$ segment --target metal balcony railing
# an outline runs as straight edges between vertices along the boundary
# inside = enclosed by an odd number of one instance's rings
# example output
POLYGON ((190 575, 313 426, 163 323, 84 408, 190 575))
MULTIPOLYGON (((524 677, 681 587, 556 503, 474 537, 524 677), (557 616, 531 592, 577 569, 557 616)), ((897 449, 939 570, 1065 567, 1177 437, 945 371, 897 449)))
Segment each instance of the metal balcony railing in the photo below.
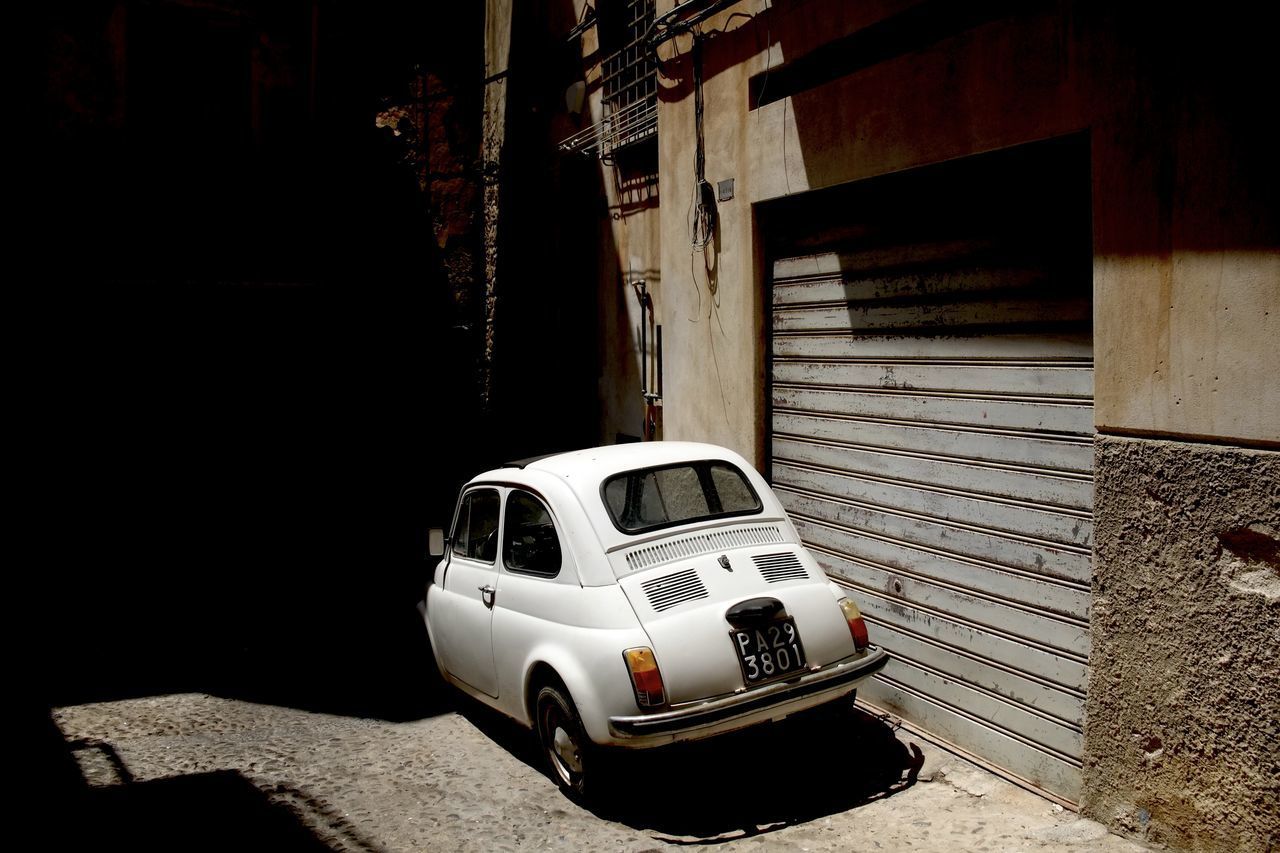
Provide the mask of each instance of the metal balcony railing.
POLYGON ((623 146, 637 142, 657 133, 657 108, 656 99, 652 102, 638 101, 616 112, 608 112, 602 121, 582 130, 559 143, 560 150, 604 158, 623 146))
POLYGON ((564 150, 607 159, 614 150, 645 140, 655 134, 657 127, 657 69, 652 57, 646 49, 646 38, 654 19, 654 0, 623 0, 626 43, 618 50, 606 56, 602 63, 603 102, 604 116, 600 122, 562 141, 558 147, 564 150))

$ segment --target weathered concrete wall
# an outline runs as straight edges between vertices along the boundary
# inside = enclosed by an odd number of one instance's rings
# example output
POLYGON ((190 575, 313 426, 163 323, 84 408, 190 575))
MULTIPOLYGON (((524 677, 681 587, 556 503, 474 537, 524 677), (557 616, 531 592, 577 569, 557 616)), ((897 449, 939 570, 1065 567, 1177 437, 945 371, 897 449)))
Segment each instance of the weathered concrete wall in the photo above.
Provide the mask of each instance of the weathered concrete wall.
POLYGON ((1087 69, 1095 78, 1094 161, 1096 421, 1099 431, 1172 435, 1266 445, 1280 442, 1280 371, 1276 371, 1275 341, 1280 339, 1280 209, 1275 200, 1280 181, 1280 161, 1267 141, 1266 118, 1255 99, 1258 82, 1271 75, 1265 65, 1270 49, 1257 40, 1258 21, 1234 20, 1232 16, 1173 16, 1142 31, 1142 19, 1101 20, 1087 69))
POLYGON ((566 87, 581 79, 582 63, 564 37, 579 14, 570 0, 523 2, 496 0, 487 8, 485 118, 482 154, 485 178, 486 358, 490 417, 480 428, 494 430, 492 448, 506 459, 592 445, 597 441, 600 409, 597 391, 600 286, 598 257, 609 252, 598 239, 607 206, 598 163, 558 151, 558 143, 578 129, 579 116, 569 111, 564 94, 566 87))
MULTIPOLYGON (((659 192, 656 157, 647 165, 647 153, 632 150, 619 158, 619 165, 591 156, 600 181, 604 207, 595 235, 583 235, 583 240, 594 239, 601 249, 598 260, 597 320, 599 341, 597 388, 600 411, 597 442, 611 444, 620 437, 641 437, 644 420, 643 376, 647 374, 654 385, 658 358, 653 329, 649 329, 646 352, 641 352, 641 325, 647 321, 634 285, 643 280, 658 319, 663 300, 659 250, 660 240, 659 192)), ((601 122, 604 117, 603 59, 598 30, 594 27, 586 29, 580 40, 586 97, 582 115, 563 129, 563 138, 601 122)), ((580 20, 587 0, 572 0, 573 20, 580 20)), ((564 157, 582 157, 574 153, 564 157)))
POLYGON ((657 368, 655 331, 651 326, 647 333, 645 353, 641 352, 641 326, 648 321, 636 292, 636 283, 643 281, 656 311, 664 302, 659 262, 658 208, 625 212, 609 165, 601 163, 610 214, 602 228, 600 238, 608 250, 601 256, 599 301, 600 363, 598 390, 601 405, 600 444, 613 443, 619 435, 641 436, 644 421, 643 376, 655 377, 657 368))
POLYGON ((695 148, 692 72, 688 39, 667 47, 669 84, 662 103, 663 265, 673 332, 669 340, 667 412, 668 437, 716 441, 763 463, 766 434, 767 264, 755 215, 755 204, 864 178, 1080 130, 1089 124, 1079 75, 1081 45, 1070 36, 1071 21, 1050 11, 989 23, 938 42, 928 50, 912 51, 753 110, 747 94, 751 76, 779 67, 837 37, 857 33, 918 3, 889 1, 853 4, 830 0, 815 0, 800 13, 781 5, 743 4, 717 17, 703 30, 726 30, 704 44, 704 130, 708 181, 735 179, 735 200, 718 205, 719 240, 705 252, 691 251, 688 220, 695 148), (729 20, 729 13, 749 8, 755 18, 729 20))
POLYGON ((486 0, 485 29, 484 35, 485 81, 481 149, 482 170, 484 177, 483 202, 483 270, 484 274, 483 339, 481 390, 482 401, 487 407, 492 401, 498 303, 500 290, 499 241, 500 206, 501 198, 499 182, 507 128, 507 87, 512 36, 512 0, 486 0))
POLYGON ((1095 560, 1093 590, 1091 679, 1087 699, 1084 776, 1086 813, 1097 820, 1175 847, 1199 850, 1271 851, 1280 839, 1280 610, 1280 453, 1179 442, 1099 436, 1096 445, 1095 560))
POLYGON ((724 30, 704 47, 705 144, 708 181, 735 178, 736 198, 718 206, 719 242, 706 253, 690 249, 689 222, 695 139, 689 38, 662 47, 668 73, 661 102, 662 264, 669 327, 667 437, 718 440, 760 460, 764 447, 764 268, 753 205, 802 192, 1060 135, 1087 131, 1091 140, 1095 258, 1096 418, 1100 431, 1222 439, 1263 446, 1280 441, 1280 373, 1265 355, 1280 336, 1280 233, 1273 199, 1278 160, 1266 150, 1265 111, 1259 110, 1256 90, 1268 55, 1243 22, 1186 15, 1153 19, 1139 10, 1070 0, 1036 5, 1014 16, 992 20, 753 110, 747 90, 752 76, 804 55, 834 37, 859 32, 918 4, 902 2, 850 3, 816 0, 802 9, 746 1, 705 23, 703 31, 724 30))
POLYGON ((1278 535, 1276 455, 1264 450, 1153 442, 1157 434, 1266 448, 1280 441, 1280 374, 1274 357, 1280 299, 1280 242, 1274 197, 1277 172, 1261 81, 1268 80, 1269 28, 1250 14, 1152 14, 1136 6, 1067 0, 1029 5, 752 110, 748 94, 751 77, 805 55, 833 38, 867 30, 921 3, 817 0, 798 6, 745 0, 704 23, 703 116, 707 181, 735 180, 735 199, 717 205, 718 239, 704 251, 690 247, 690 221, 696 141, 690 38, 662 46, 666 72, 660 99, 663 293, 659 321, 666 324, 666 437, 719 441, 762 463, 766 447, 767 277, 762 211, 777 198, 1066 134, 1089 135, 1094 253, 1095 417, 1099 432, 1149 437, 1145 441, 1100 438, 1095 668, 1086 738, 1086 805, 1099 820, 1170 843, 1215 849, 1267 845, 1276 832, 1277 722, 1275 564, 1252 560, 1248 544, 1278 535))

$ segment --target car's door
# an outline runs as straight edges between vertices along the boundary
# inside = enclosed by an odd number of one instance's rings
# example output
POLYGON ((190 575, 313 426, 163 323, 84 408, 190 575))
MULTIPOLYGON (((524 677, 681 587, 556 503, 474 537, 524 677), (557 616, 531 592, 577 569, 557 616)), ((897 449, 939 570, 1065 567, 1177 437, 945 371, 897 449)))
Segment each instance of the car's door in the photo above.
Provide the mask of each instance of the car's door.
POLYGON ((497 585, 497 558, 499 538, 500 494, 495 487, 476 487, 463 494, 451 541, 451 552, 443 586, 448 602, 438 611, 442 621, 437 640, 446 668, 451 675, 487 695, 498 696, 498 690, 492 643, 491 628, 497 585))
POLYGON ((538 496, 526 489, 513 487, 505 494, 502 530, 501 565, 492 631, 494 655, 504 707, 513 717, 521 714, 524 668, 529 650, 564 641, 565 620, 572 624, 576 599, 571 593, 579 589, 572 571, 565 564, 565 549, 548 505, 538 496))

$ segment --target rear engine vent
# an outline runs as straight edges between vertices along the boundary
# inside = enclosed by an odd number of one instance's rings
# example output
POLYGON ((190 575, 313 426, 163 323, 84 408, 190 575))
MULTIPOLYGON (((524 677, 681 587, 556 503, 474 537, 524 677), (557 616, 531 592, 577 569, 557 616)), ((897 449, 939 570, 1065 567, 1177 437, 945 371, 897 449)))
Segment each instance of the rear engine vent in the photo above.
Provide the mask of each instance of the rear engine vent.
POLYGON ((642 582, 641 586, 653 610, 660 612, 686 602, 707 597, 708 593, 694 569, 687 569, 672 574, 642 582))
POLYGON ((796 579, 803 579, 808 577, 807 572, 795 554, 791 552, 784 552, 774 554, 756 555, 752 558, 761 574, 767 582, 774 583, 796 579))
POLYGON ((634 549, 625 556, 630 571, 650 568, 673 561, 713 553, 720 553, 733 548, 783 542, 782 531, 775 525, 754 525, 696 534, 634 549))

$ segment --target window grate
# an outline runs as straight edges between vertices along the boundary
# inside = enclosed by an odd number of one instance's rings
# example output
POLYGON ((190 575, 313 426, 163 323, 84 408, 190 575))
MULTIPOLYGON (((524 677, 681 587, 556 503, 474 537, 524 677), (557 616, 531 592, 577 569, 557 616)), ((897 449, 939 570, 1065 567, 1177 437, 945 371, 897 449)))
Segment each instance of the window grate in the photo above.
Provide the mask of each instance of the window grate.
MULTIPOLYGON (((621 48, 606 55, 602 63, 603 105, 604 113, 601 122, 583 130, 560 143, 561 149, 607 158, 612 152, 656 136, 657 128, 657 70, 655 62, 646 48, 646 39, 655 17, 655 0, 621 0, 622 16, 621 48)), ((608 28, 600 28, 602 41, 606 39, 608 28)), ((601 44, 602 51, 607 51, 612 45, 601 44)))

